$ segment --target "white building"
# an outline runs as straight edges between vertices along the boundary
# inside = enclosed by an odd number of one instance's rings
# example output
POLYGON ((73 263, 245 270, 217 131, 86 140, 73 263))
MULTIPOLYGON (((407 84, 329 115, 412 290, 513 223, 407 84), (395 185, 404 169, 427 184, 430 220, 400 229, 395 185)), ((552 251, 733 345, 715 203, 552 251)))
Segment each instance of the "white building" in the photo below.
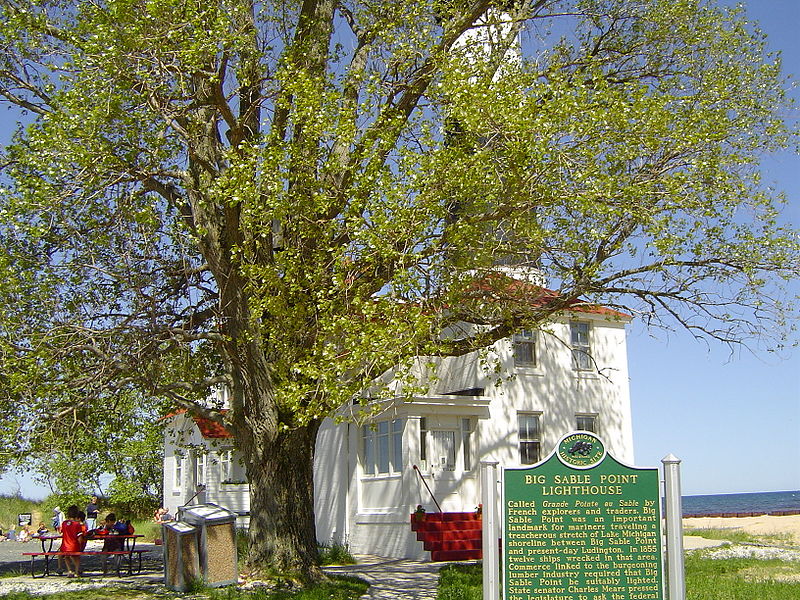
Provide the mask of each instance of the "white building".
MULTIPOLYGON (((409 525, 409 516, 419 504, 430 512, 474 513, 480 502, 478 468, 481 460, 497 460, 505 468, 533 464, 548 454, 562 435, 576 429, 590 429, 604 439, 611 454, 632 465, 633 453, 625 328, 629 316, 606 308, 579 305, 541 331, 521 331, 512 338, 497 342, 486 352, 439 360, 429 395, 381 400, 380 410, 365 421, 358 404, 340 409, 340 414, 351 417, 339 424, 327 418, 318 433, 315 463, 315 504, 318 540, 346 542, 352 552, 394 557, 425 558, 429 556, 409 525)), ((165 434, 164 505, 172 510, 191 501, 213 502, 239 512, 245 522, 249 507, 249 488, 228 432, 213 422, 180 414, 173 416, 165 434), (206 489, 193 499, 201 482, 206 489)), ((473 556, 439 553, 442 561, 473 556)))

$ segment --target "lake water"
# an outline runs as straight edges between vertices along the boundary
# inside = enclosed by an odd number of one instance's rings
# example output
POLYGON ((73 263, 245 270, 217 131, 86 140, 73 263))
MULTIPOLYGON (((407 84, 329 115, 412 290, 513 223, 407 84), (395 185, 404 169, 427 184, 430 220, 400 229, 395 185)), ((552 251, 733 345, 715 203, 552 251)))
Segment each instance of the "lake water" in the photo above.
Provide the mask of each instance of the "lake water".
POLYGON ((800 511, 800 491, 745 493, 710 495, 682 496, 682 511, 684 515, 692 514, 697 515, 710 514, 760 512, 770 513, 776 511, 800 511))

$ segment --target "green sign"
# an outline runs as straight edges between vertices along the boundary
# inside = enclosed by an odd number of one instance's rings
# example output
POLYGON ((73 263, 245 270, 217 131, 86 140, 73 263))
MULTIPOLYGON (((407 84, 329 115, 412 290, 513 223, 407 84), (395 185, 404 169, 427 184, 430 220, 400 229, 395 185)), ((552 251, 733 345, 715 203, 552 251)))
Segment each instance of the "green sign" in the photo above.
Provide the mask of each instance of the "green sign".
POLYGON ((553 454, 543 462, 530 468, 504 469, 503 547, 504 563, 504 599, 512 600, 663 600, 659 483, 658 470, 629 467, 608 455, 601 440, 590 432, 574 432, 562 438, 553 454))

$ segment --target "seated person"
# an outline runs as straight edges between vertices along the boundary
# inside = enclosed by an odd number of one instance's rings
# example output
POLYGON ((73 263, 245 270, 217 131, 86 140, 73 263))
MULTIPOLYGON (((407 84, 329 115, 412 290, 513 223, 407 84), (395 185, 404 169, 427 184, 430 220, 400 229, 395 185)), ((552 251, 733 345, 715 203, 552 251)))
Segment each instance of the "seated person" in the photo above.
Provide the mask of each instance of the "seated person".
MULTIPOLYGON (((128 535, 133 533, 133 528, 129 523, 125 523, 117 520, 115 513, 109 513, 106 517, 102 527, 94 530, 90 533, 92 538, 98 537, 103 539, 102 552, 118 552, 125 550, 125 538, 120 536, 128 535)), ((105 556, 103 562, 103 574, 107 572, 109 556, 105 556)))
POLYGON ((167 508, 161 507, 156 511, 155 516, 155 522, 160 524, 169 522, 174 520, 174 517, 169 513, 167 508))
POLYGON ((124 540, 116 537, 123 533, 117 526, 117 521, 115 513, 108 513, 102 526, 92 531, 92 537, 98 537, 103 539, 103 544, 102 551, 118 551, 123 549, 124 540))
POLYGON ((35 535, 39 536, 49 535, 49 530, 47 527, 44 522, 40 522, 35 535))
POLYGON ((17 541, 22 542, 28 542, 31 538, 30 530, 28 525, 24 525, 19 532, 17 537, 17 541))

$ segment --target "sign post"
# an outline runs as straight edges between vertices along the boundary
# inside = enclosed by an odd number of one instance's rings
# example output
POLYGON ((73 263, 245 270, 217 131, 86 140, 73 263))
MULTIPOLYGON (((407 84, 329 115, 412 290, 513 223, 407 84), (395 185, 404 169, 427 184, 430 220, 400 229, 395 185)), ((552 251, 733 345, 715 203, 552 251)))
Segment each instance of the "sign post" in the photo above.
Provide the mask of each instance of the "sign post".
POLYGON ((666 530, 668 594, 670 600, 685 600, 685 580, 684 569, 682 519, 680 479, 680 460, 671 453, 662 459, 665 485, 665 512, 666 530))
POLYGON ((564 435, 551 457, 531 468, 504 469, 503 528, 504 600, 664 600, 662 570, 660 503, 658 470, 627 466, 608 455, 600 438, 589 432, 582 431, 564 435))
POLYGON ((483 595, 485 599, 497 600, 499 596, 498 542, 499 536, 499 530, 497 522, 497 469, 498 463, 494 461, 481 461, 481 491, 483 526, 482 536, 483 558, 482 566, 483 580, 483 595))

